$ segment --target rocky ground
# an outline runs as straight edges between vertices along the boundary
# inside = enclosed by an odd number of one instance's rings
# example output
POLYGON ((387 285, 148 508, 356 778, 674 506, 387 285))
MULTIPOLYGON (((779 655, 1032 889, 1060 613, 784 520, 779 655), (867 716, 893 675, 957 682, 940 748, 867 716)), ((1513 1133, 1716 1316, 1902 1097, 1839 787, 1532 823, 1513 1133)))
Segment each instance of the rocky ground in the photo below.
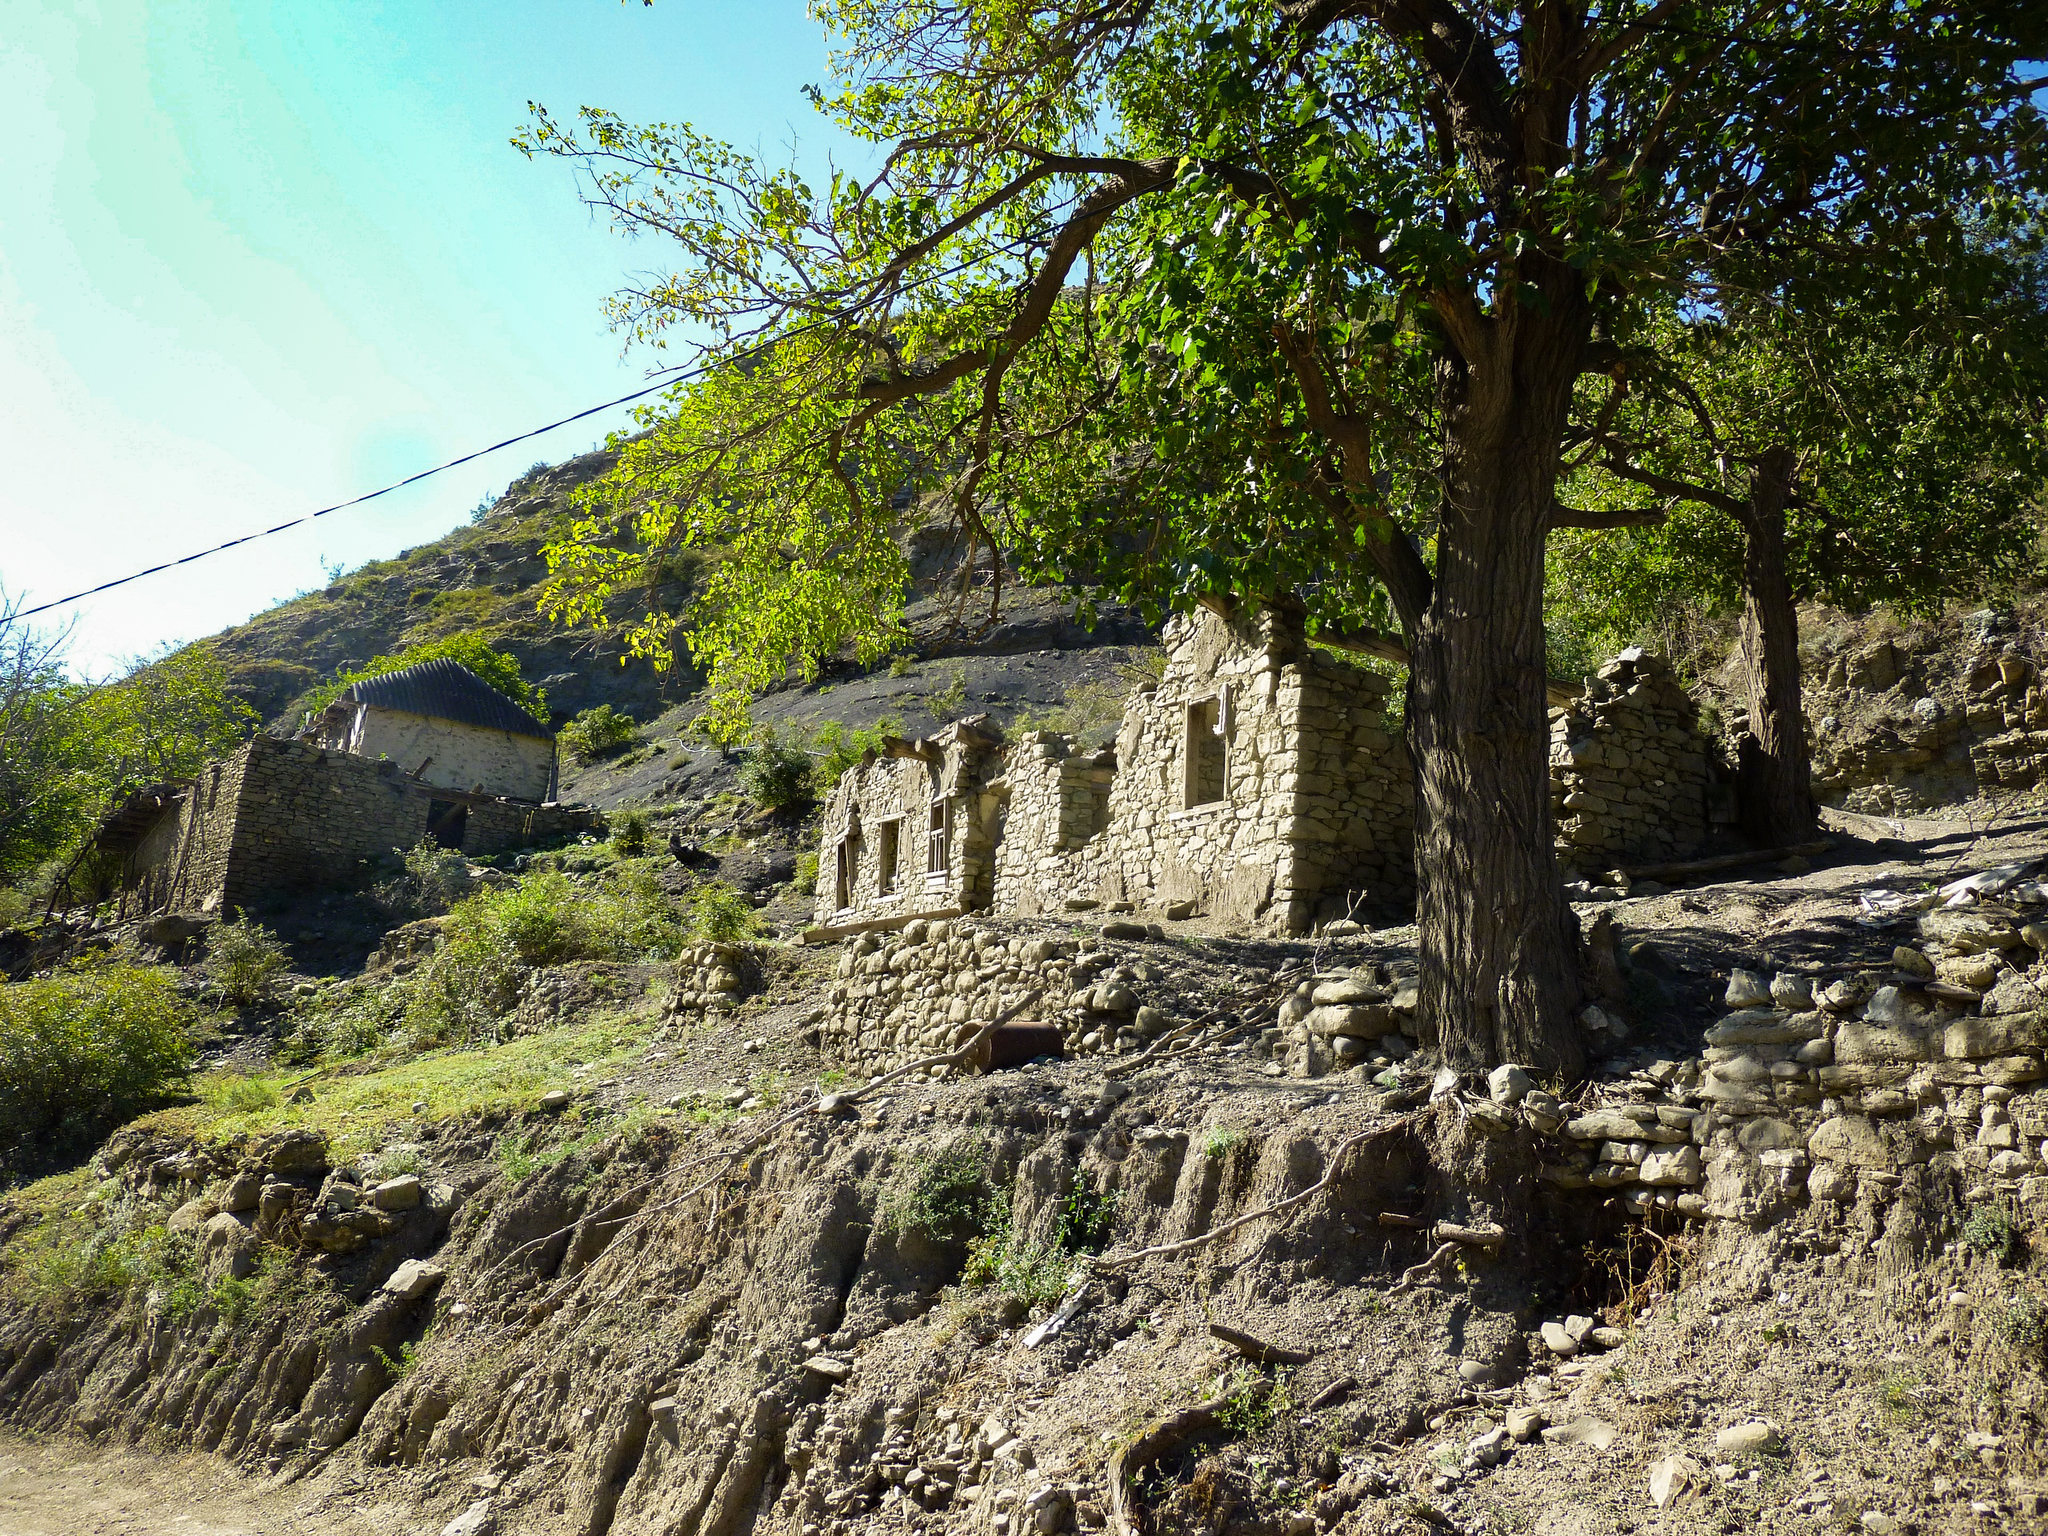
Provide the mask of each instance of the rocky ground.
POLYGON ((0 1415, 51 1440, 12 1446, 0 1513, 16 1529, 143 1529, 154 1498, 225 1529, 826 1534, 1111 1529, 1305 1536, 1312 1532, 2046 1531, 2043 1231, 2034 1153, 2040 1065, 1896 1074, 1850 1050, 1893 1038, 1861 1016, 1725 1011, 1733 975, 1878 976, 1918 943, 1945 977, 1992 965, 1993 991, 2039 979, 2021 911, 1975 950, 1932 942, 1921 913, 1869 918, 1861 899, 2048 852, 2041 829, 1841 819, 1818 867, 1579 908, 1612 917, 1627 1029, 1599 1038, 1601 1071, 1586 1087, 1439 1082, 1424 1053, 1310 1067, 1276 1012, 1311 977, 1368 988, 1407 966, 1413 934, 1373 930, 1316 944, 1258 941, 1182 925, 1111 941, 1077 920, 1062 943, 1111 965, 1187 1033, 977 1077, 918 1072, 863 1092, 818 1053, 841 951, 773 949, 737 1010, 672 1010, 667 980, 585 964, 537 981, 540 1032, 460 1057, 493 1083, 456 1104, 449 1056, 319 1079, 276 1110, 168 1112, 117 1136, 91 1168, 14 1194, 0 1219, 13 1298, 0 1321, 0 1415), (1728 1065, 1771 1031, 1834 1041, 1833 1068, 1794 1067, 1776 1104, 1728 1065), (115 1231, 166 1234, 116 1282, 23 1288, 115 1231), (124 1460, 128 1444, 216 1452, 208 1463, 124 1460), (1644 1155, 1696 1170, 1695 1183, 1641 1184, 1644 1155))

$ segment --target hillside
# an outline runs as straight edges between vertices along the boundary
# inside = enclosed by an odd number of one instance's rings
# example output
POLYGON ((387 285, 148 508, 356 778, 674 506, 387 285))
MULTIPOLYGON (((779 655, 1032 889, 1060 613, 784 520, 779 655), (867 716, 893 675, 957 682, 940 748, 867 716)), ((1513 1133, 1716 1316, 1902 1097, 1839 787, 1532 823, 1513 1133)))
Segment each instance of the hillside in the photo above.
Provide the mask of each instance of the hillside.
MULTIPOLYGON (((570 519, 569 493, 606 472, 616 456, 606 449, 526 472, 472 524, 386 560, 372 561, 320 590, 293 598, 213 638, 230 665, 231 681, 266 722, 291 721, 295 700, 339 670, 456 632, 474 632, 518 659, 527 678, 544 683, 558 719, 604 701, 641 715, 688 690, 694 679, 686 667, 664 677, 645 661, 622 661, 617 638, 590 629, 557 627, 535 612, 535 597, 547 574, 542 548, 570 519)), ((656 596, 675 603, 687 592, 686 578, 665 584, 656 596)), ((646 595, 636 592, 619 600, 621 614, 646 595)))

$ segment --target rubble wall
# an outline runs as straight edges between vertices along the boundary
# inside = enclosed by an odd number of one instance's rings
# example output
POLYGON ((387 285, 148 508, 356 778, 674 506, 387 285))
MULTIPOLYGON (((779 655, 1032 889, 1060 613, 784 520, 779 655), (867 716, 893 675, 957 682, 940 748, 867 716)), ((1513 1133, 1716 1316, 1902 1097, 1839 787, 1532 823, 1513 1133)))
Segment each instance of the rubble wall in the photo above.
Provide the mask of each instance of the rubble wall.
POLYGON ((1698 709, 1661 659, 1633 651, 1607 663, 1570 705, 1551 712, 1551 776, 1555 830, 1561 863, 1584 870, 1681 860, 1697 855, 1709 832, 1709 743, 1698 727, 1698 709))
POLYGON ((1166 1010, 1143 1002, 1149 984, 1161 976, 1134 945, 1148 936, 1144 924, 1105 924, 1105 938, 1080 940, 1067 930, 1046 931, 1028 924, 941 920, 908 924, 899 934, 862 934, 846 942, 820 1028, 820 1048, 825 1060, 869 1075, 958 1048, 984 1024, 1038 995, 1019 1020, 1057 1024, 1068 1056, 1126 1054, 1140 1049, 1175 1022, 1166 1010), (1128 929, 1127 941, 1113 937, 1128 929))

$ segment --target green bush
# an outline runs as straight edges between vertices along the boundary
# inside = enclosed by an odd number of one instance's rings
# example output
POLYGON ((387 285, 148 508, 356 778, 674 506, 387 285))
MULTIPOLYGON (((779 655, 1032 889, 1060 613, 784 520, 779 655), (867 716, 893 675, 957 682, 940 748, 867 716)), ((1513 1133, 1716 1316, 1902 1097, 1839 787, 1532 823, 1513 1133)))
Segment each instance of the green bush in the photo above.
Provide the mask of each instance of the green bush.
POLYGON ((808 850, 798 856, 792 882, 797 894, 815 895, 819 874, 819 858, 816 850, 808 850))
POLYGON ((837 721, 825 721, 812 730, 807 744, 813 758, 813 783, 815 792, 823 793, 835 786, 844 773, 871 751, 880 751, 884 738, 901 734, 901 722, 892 716, 883 716, 870 728, 849 728, 837 721))
POLYGON ((650 842, 650 819, 646 810, 629 810, 612 819, 609 828, 609 840, 614 851, 623 857, 638 857, 646 852, 650 842))
POLYGON ((741 773, 742 784, 750 798, 766 811, 782 811, 808 804, 813 797, 813 764, 810 754, 797 739, 782 739, 773 727, 766 727, 759 733, 741 773))
POLYGON ((273 932, 249 920, 245 912, 238 912, 238 921, 217 925, 209 937, 202 968, 210 983, 226 1001, 242 1007, 255 1004, 266 998, 276 977, 289 963, 288 951, 273 932))
POLYGON ((979 1236, 992 1219, 991 1195, 988 1184, 989 1155, 986 1143, 962 1142, 915 1161, 894 1184, 882 1210, 885 1223, 901 1231, 912 1232, 938 1242, 956 1242, 979 1236))
POLYGON ((108 1124, 116 1123, 185 1086, 194 1055, 187 1035, 196 1011, 176 993, 171 974, 155 968, 100 966, 63 971, 49 978, 0 985, 0 1147, 63 1129, 85 1136, 108 1124))
POLYGON ((747 899, 731 887, 719 882, 708 882, 694 889, 690 896, 689 929, 692 937, 700 942, 741 942, 757 931, 759 921, 754 909, 747 899))
POLYGON ((1962 1225, 1961 1238, 1965 1245, 2002 1261, 2013 1255, 2019 1245, 2019 1233, 2010 1215, 2002 1209, 1990 1206, 1978 1206, 1971 1209, 1962 1225))
POLYGON ((558 743, 578 760, 589 761, 621 748, 636 739, 639 728, 631 718, 614 710, 610 704, 601 704, 578 714, 557 733, 558 743))

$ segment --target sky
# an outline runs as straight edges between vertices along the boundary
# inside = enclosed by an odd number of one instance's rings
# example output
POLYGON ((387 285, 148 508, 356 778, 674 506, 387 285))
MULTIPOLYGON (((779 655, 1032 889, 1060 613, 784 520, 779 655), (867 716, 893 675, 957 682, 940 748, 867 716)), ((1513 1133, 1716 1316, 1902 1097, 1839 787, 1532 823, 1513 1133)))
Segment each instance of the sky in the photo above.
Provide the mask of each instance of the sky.
MULTIPOLYGON (((633 277, 674 260, 658 243, 628 241, 583 206, 567 163, 527 160, 508 145, 531 99, 568 118, 582 104, 608 106, 634 122, 682 122, 772 157, 860 159, 802 99, 800 86, 825 79, 825 41, 799 0, 487 0, 9 0, 0 30, 0 91, 11 133, 0 167, 0 589, 39 603, 294 517, 645 386, 656 359, 606 329, 603 299, 633 277)), ((533 463, 584 453, 630 419, 620 407, 383 499, 45 615, 38 623, 75 620, 72 669, 97 677, 156 647, 206 636, 359 565, 440 536, 533 463)))

